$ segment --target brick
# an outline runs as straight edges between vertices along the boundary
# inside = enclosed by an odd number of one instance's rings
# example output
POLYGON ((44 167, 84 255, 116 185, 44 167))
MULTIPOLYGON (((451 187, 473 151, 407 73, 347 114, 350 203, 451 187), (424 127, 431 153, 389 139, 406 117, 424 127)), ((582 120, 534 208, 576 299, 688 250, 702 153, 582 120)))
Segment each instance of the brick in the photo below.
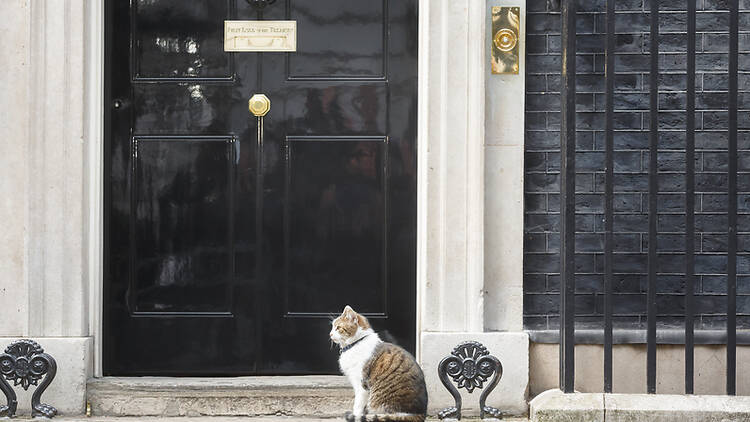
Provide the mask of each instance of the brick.
POLYGON ((730 0, 704 0, 704 5, 703 10, 728 10, 728 1, 730 0))
POLYGON ((721 53, 696 53, 696 70, 701 71, 726 71, 728 68, 728 58, 727 54, 721 53))
POLYGON ((525 80, 526 86, 526 92, 547 92, 547 79, 546 75, 527 75, 525 80))
POLYGON ((577 233, 575 237, 575 248, 576 252, 602 252, 604 247, 604 238, 603 234, 585 233, 577 233))
POLYGON ((605 156, 603 152, 577 152, 575 164, 577 172, 596 171, 604 171, 604 160, 605 156))
POLYGON ((594 95, 587 93, 576 93, 576 111, 594 111, 594 95))
POLYGON ((695 223, 696 231, 701 232, 726 232, 728 223, 726 214, 697 214, 695 217, 695 223))
POLYGON ((526 233, 524 237, 524 252, 547 252, 547 247, 546 234, 542 233, 526 233))
MULTIPOLYGON (((656 291, 659 293, 683 293, 685 290, 685 277, 682 275, 677 276, 671 275, 659 275, 656 279, 656 291)), ((674 309, 666 308, 662 306, 657 306, 659 310, 659 313, 674 313, 674 309)))
POLYGON ((617 34, 615 41, 615 49, 616 53, 639 53, 643 51, 643 47, 645 39, 647 35, 643 34, 617 34))
POLYGON ((558 73, 561 71, 561 57, 558 55, 530 55, 526 57, 527 67, 527 74, 535 74, 558 73))
POLYGON ((727 270, 727 257, 722 255, 713 255, 697 254, 695 257, 695 268, 696 274, 726 274, 727 270))
POLYGON ((727 282, 727 275, 719 275, 715 276, 703 275, 702 278, 702 287, 701 291, 704 293, 713 293, 726 294, 727 282))
POLYGON ((642 294, 619 294, 617 295, 613 295, 613 313, 620 315, 644 314, 646 310, 646 295, 642 294))
MULTIPOLYGON (((685 232, 685 218, 681 215, 676 215, 670 214, 668 215, 658 215, 657 220, 657 230, 662 233, 666 233, 685 232)), ((648 232, 648 227, 647 225, 644 231, 648 232)))
POLYGON ((604 75, 594 74, 586 74, 582 75, 577 75, 576 80, 576 86, 577 92, 583 93, 590 92, 603 92, 605 88, 605 80, 604 75))
MULTIPOLYGON (((687 51, 687 34, 660 34, 659 39, 659 50, 660 54, 664 53, 685 52, 687 51)), ((650 34, 644 34, 643 39, 643 52, 647 54, 650 50, 651 39, 650 34)))
MULTIPOLYGON (((659 91, 685 91, 687 86, 687 80, 686 75, 682 74, 660 74, 658 78, 659 86, 659 91)), ((644 78, 644 84, 645 82, 644 90, 648 90, 648 78, 644 78)), ((699 78, 696 78, 696 86, 698 81, 699 78)))
POLYGON ((727 252, 728 248, 728 240, 727 235, 715 234, 704 234, 702 237, 702 241, 701 246, 703 252, 727 252))
POLYGON ((659 151, 668 150, 684 150, 686 145, 686 136, 685 131, 661 131, 658 135, 657 144, 659 151))
POLYGON ((706 13, 696 13, 696 28, 697 32, 717 31, 718 32, 727 31, 729 27, 729 13, 713 12, 706 13))
MULTIPOLYGON (((685 32, 687 28, 687 19, 686 14, 682 13, 660 13, 659 20, 659 30, 660 34, 671 32, 685 32)), ((696 23, 698 19, 696 16, 696 23)))
POLYGON ((642 169, 641 164, 641 153, 636 151, 613 151, 614 171, 617 172, 641 172, 642 169))
MULTIPOLYGON (((619 72, 648 72, 650 69, 650 61, 648 56, 644 55, 615 55, 615 69, 619 72)), ((696 62, 697 64, 697 57, 696 62)))
POLYGON ((618 93, 613 100, 613 105, 615 110, 624 110, 628 111, 637 110, 649 110, 649 94, 645 93, 618 93))
POLYGON ((528 54, 542 54, 547 53, 547 35, 527 35, 526 40, 526 50, 528 54))
POLYGON ((525 217, 525 232, 559 231, 559 215, 553 214, 527 214, 525 217))
POLYGON ((642 113, 636 112, 629 112, 615 112, 613 116, 615 130, 629 130, 627 129, 635 130, 642 129, 644 125, 644 122, 642 113))
POLYGON ((547 212, 547 198, 546 194, 532 194, 528 192, 524 194, 524 202, 525 212, 529 212, 533 213, 538 212, 547 212))
POLYGON ((621 274, 615 274, 613 277, 613 293, 637 293, 645 291, 641 287, 641 281, 640 283, 641 276, 637 275, 621 274))
POLYGON ((722 296, 704 295, 698 295, 694 297, 695 309, 697 313, 717 313, 717 311, 726 309, 726 297, 722 296))
POLYGON ((645 273, 647 270, 647 255, 643 254, 618 254, 616 259, 613 260, 613 271, 619 273, 645 273))
POLYGON ((702 211, 706 212, 728 212, 728 195, 724 194, 701 194, 702 207, 702 211))
POLYGON ((717 132, 712 131, 708 132, 695 132, 695 145, 697 149, 713 149, 726 148, 728 144, 728 134, 725 132, 717 132))
MULTIPOLYGON (((657 179, 658 191, 661 193, 670 193, 668 192, 680 193, 685 191, 685 177, 683 174, 667 173, 659 173, 657 179)), ((647 154, 644 154, 644 160, 647 159, 647 154)))
POLYGON ((702 34, 703 42, 703 51, 718 52, 729 52, 729 38, 728 34, 702 34))
POLYGON ((615 19, 615 25, 617 33, 634 33, 649 32, 650 26, 649 15, 644 13, 642 14, 616 14, 615 19))
POLYGON ((702 192, 715 193, 720 192, 727 192, 727 176, 724 174, 715 174, 697 173, 695 176, 695 192, 702 192))
POLYGON ((526 191, 531 192, 559 192, 560 188, 559 181, 559 175, 555 174, 528 174, 525 181, 526 191))
POLYGON ((683 296, 665 295, 657 295, 656 300, 656 307, 659 314, 664 315, 685 315, 685 305, 683 296))
POLYGON ((636 90, 640 89, 641 85, 641 75, 627 74, 615 74, 615 91, 625 91, 636 90))
POLYGON ((685 110, 687 106, 687 95, 683 93, 663 93, 658 95, 658 105, 660 110, 685 110))
POLYGON ((526 27, 527 34, 540 34, 544 35, 552 33, 560 34, 561 25, 561 19, 559 15, 545 14, 527 14, 526 27))
MULTIPOLYGON (((660 213, 673 212, 685 212, 685 195, 680 193, 676 194, 665 194, 661 193, 657 195, 658 208, 660 213)), ((644 195, 644 200, 648 202, 648 195, 644 195)))
POLYGON ((728 165, 729 157, 728 152, 703 152, 703 171, 725 171, 728 169, 728 165))
POLYGON ((524 162, 526 171, 546 171, 546 153, 542 152, 527 152, 525 155, 524 162))
POLYGON ((703 117, 704 127, 707 129, 728 129, 728 114, 725 112, 704 112, 703 117))
POLYGON ((649 142, 649 136, 648 132, 635 131, 631 132, 614 132, 613 139, 615 150, 642 149, 648 148, 649 142))
POLYGON ((641 194, 621 194, 617 193, 619 194, 614 194, 613 203, 615 212, 640 212, 641 208, 641 194))
MULTIPOLYGON (((658 167, 659 171, 677 171, 684 172, 686 168, 685 161, 685 153, 679 152, 658 152, 657 157, 658 167)), ((649 157, 644 156, 644 160, 649 157)))
POLYGON ((533 254, 527 253, 524 257, 524 267, 526 272, 543 273, 559 272, 559 254, 533 254))
POLYGON ((576 278, 576 293, 586 293, 603 292, 603 275, 585 274, 587 275, 578 275, 576 278))
POLYGON ((604 195, 598 194, 582 194, 578 193, 580 194, 576 194, 576 213, 602 213, 604 210, 604 195))
POLYGON ((560 109, 560 94, 526 94, 526 109, 533 111, 555 111, 560 109))
POLYGON ((696 109, 707 110, 723 110, 728 108, 728 94, 724 93, 705 92, 703 93, 697 93, 695 98, 696 102, 695 103, 696 109))
POLYGON ((576 41, 576 53, 599 53, 603 54, 605 50, 605 38, 604 34, 588 34, 577 36, 576 41))
POLYGON ((527 150, 540 150, 559 149, 560 143, 560 132, 534 131, 527 131, 525 135, 525 145, 527 150))
POLYGON ((526 130, 545 130, 547 125, 546 112, 533 112, 527 111, 525 115, 525 120, 524 122, 526 130))
POLYGON ((524 315, 523 320, 524 329, 532 331, 537 330, 548 330, 547 316, 528 316, 524 315))

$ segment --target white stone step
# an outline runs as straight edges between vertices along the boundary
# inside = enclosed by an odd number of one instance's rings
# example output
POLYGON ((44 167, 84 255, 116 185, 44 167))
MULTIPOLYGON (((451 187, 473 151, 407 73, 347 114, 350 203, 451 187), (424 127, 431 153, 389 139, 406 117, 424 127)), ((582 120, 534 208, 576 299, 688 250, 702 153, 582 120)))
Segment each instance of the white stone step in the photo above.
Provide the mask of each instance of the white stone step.
POLYGON ((265 377, 207 378, 127 377, 108 377, 92 379, 87 383, 87 397, 93 416, 148 416, 169 417, 186 416, 190 417, 211 416, 278 416, 323 418, 340 417, 352 407, 353 391, 346 379, 340 376, 271 376, 265 377))

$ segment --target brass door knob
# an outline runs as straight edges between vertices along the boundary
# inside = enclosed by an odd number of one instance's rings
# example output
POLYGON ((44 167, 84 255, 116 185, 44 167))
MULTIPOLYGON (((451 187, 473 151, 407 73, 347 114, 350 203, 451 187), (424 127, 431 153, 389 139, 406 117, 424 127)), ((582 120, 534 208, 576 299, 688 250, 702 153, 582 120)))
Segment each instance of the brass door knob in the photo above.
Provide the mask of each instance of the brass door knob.
POLYGON ((265 116, 270 110, 270 99, 266 95, 262 94, 254 94, 249 100, 248 105, 249 111, 254 115, 258 117, 265 116))

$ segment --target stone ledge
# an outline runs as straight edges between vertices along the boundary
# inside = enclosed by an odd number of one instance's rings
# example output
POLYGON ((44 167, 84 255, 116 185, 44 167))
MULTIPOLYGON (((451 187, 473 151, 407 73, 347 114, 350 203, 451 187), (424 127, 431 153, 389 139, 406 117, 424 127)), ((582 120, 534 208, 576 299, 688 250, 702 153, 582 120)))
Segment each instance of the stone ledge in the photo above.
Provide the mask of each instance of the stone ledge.
POLYGON ((124 378, 108 377, 89 380, 87 392, 94 416, 253 416, 280 415, 302 417, 334 417, 342 415, 351 408, 353 393, 347 379, 339 376, 300 376, 282 377, 271 376, 263 377, 207 378, 189 378, 145 377, 124 378))
POLYGON ((742 396, 674 395, 620 394, 585 393, 563 394, 559 389, 545 391, 530 402, 530 422, 574 422, 578 421, 593 422, 628 422, 646 420, 653 422, 715 422, 746 421, 750 420, 750 397, 742 396))

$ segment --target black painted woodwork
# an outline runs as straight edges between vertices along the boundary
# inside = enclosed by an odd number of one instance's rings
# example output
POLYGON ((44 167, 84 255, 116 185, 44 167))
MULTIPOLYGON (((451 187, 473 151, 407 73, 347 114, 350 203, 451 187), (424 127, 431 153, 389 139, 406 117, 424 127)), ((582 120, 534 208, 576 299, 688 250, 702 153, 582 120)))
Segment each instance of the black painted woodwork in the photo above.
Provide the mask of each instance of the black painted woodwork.
POLYGON ((417 13, 415 0, 353 2, 349 0, 280 0, 258 12, 244 0, 119 0, 106 2, 105 101, 105 181, 104 375, 193 375, 320 374, 337 373, 337 353, 328 341, 329 318, 348 304, 368 316, 377 331, 386 331, 400 344, 413 352, 415 347, 416 263, 416 149, 417 13), (298 51, 294 53, 224 53, 222 43, 224 19, 298 20, 298 51), (258 122, 247 110, 247 100, 255 93, 264 93, 271 99, 271 110, 265 118, 262 142, 258 142, 258 122))

